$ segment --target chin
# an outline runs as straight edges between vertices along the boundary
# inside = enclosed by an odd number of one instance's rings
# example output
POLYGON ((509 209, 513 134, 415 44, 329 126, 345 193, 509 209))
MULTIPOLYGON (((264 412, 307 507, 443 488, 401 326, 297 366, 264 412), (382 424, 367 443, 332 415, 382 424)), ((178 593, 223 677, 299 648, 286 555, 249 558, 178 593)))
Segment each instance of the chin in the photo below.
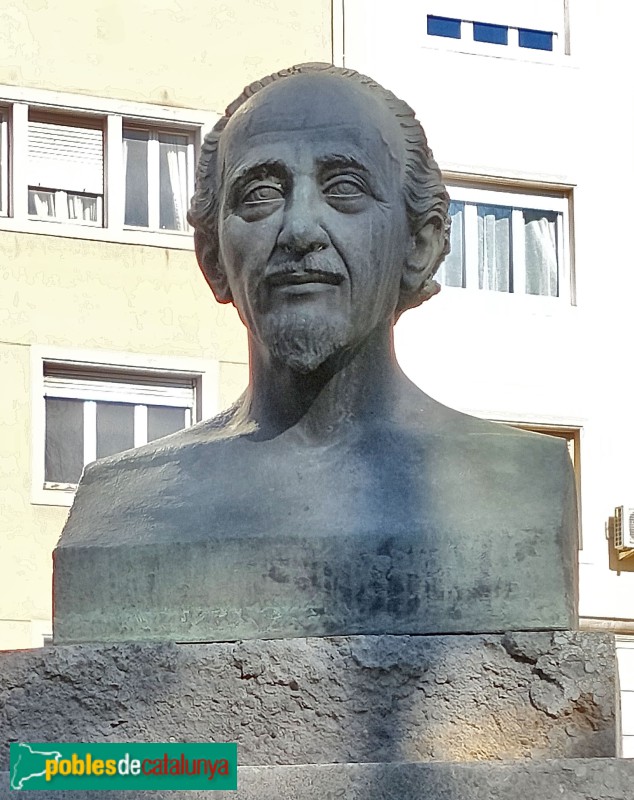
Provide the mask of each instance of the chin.
POLYGON ((308 318, 289 314, 272 320, 263 333, 262 339, 274 360, 294 371, 305 374, 315 371, 331 357, 345 349, 349 338, 348 326, 335 320, 308 318))

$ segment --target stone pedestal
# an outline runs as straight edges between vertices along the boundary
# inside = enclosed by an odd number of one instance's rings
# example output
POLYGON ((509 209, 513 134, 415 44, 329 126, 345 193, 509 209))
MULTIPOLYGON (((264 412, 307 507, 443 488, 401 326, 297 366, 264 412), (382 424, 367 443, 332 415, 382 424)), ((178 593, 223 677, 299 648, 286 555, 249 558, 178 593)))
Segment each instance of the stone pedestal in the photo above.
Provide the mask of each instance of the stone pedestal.
MULTIPOLYGON (((599 759, 616 755, 614 646, 610 634, 536 632, 462 636, 365 636, 204 644, 144 643, 59 646, 0 654, 0 770, 7 770, 9 741, 237 741, 241 769, 238 799, 330 798, 466 800, 520 797, 524 800, 606 798, 624 800, 623 782, 632 777, 632 765, 614 761, 608 766, 599 759), (510 764, 490 764, 495 760, 516 760, 510 764), (567 760, 541 764, 542 758, 567 760), (597 793, 603 785, 613 793, 597 793)), ((155 799, 161 793, 143 793, 155 799)))

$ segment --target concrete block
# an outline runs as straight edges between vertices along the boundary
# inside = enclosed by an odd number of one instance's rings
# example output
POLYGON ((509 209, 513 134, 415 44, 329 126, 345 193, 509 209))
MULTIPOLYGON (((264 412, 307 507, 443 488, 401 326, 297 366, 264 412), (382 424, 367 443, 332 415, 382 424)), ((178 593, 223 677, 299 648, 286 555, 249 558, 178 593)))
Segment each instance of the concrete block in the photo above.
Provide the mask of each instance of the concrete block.
POLYGON ((276 640, 208 644, 140 643, 54 646, 37 650, 0 653, 0 769, 7 767, 9 741, 238 741, 240 765, 405 761, 469 761, 493 759, 616 756, 614 656, 613 638, 610 634, 533 632, 464 636, 377 636, 276 640))

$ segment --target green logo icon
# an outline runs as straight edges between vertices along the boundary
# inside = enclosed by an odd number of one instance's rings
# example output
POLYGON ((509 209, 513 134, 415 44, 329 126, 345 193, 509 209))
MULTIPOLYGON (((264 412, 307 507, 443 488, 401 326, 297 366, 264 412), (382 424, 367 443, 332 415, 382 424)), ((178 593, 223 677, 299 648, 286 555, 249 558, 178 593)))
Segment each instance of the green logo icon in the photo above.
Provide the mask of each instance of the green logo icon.
POLYGON ((10 743, 10 789, 15 790, 140 790, 153 789, 176 790, 182 789, 237 790, 237 743, 95 743, 10 743))

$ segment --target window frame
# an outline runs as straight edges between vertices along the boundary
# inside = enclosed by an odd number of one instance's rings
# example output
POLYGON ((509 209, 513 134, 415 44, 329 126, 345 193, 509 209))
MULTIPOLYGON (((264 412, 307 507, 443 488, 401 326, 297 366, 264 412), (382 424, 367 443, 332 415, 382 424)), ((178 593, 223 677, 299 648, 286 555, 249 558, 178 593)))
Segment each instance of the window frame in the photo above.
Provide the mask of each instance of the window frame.
MULTIPOLYGON (((192 390, 179 387, 168 388, 160 379, 167 375, 163 372, 156 376, 156 382, 153 386, 154 392, 145 390, 150 388, 140 383, 129 382, 117 383, 115 377, 109 381, 96 370, 94 378, 77 378, 44 374, 44 389, 45 405, 47 399, 76 400, 82 402, 83 436, 83 466, 97 460, 97 403, 125 404, 133 407, 133 448, 147 444, 148 408, 152 406, 164 406, 183 409, 184 427, 190 427, 196 420, 196 377, 191 375, 192 390)), ((74 491, 77 484, 48 481, 45 472, 43 488, 74 491)), ((140 373, 127 372, 123 375, 129 378, 141 377, 140 373)), ((56 362, 46 361, 44 367, 51 367, 56 362)), ((191 376, 183 376, 187 381, 191 376)))
POLYGON ((35 220, 47 224, 82 225, 101 228, 105 226, 104 211, 104 200, 106 191, 105 170, 105 127, 104 120, 93 115, 72 114, 72 115, 43 112, 36 107, 32 106, 28 108, 26 157, 27 161, 27 184, 26 191, 27 207, 26 212, 29 220, 35 220), (44 185, 36 185, 28 182, 28 177, 31 177, 30 151, 28 142, 31 132, 31 125, 39 125, 52 127, 57 126, 64 128, 80 128, 100 133, 101 143, 101 192, 72 190, 60 186, 48 185, 45 180, 44 185), (68 195, 75 195, 97 198, 97 220, 72 219, 64 213, 49 217, 29 213, 30 191, 53 194, 55 208, 59 202, 67 213, 68 195))
POLYGON ((65 190, 41 187, 35 187, 29 184, 26 189, 29 193, 32 191, 53 194, 55 206, 59 202, 66 205, 68 201, 68 195, 73 195, 89 197, 94 197, 97 202, 97 215, 98 219, 95 221, 80 219, 72 219, 63 215, 47 217, 29 213, 28 216, 30 220, 35 220, 47 223, 81 225, 103 228, 103 195, 99 195, 94 193, 80 192, 72 192, 65 190))
MULTIPOLYGON (((194 250, 192 230, 151 229, 124 225, 125 199, 125 177, 123 171, 123 126, 188 136, 188 151, 196 155, 203 137, 219 119, 222 114, 197 110, 166 107, 150 104, 3 85, 0 85, 0 113, 4 112, 4 128, 7 141, 3 156, 7 159, 6 203, 0 216, 0 230, 60 236, 71 238, 187 250, 194 250), (81 220, 43 219, 28 214, 28 127, 30 115, 89 121, 103 126, 104 181, 101 225, 81 220)), ((189 188, 193 192, 193 168, 188 177, 189 188)))
MULTIPOLYGON (((634 662, 634 653, 629 653, 634 650, 634 633, 615 633, 615 643, 619 692, 620 730, 620 749, 619 756, 632 758, 634 753, 634 672, 631 667, 628 671, 626 661, 634 662), (623 725, 624 716, 629 724, 623 725)), ((612 633, 615 629, 609 628, 612 633)))
POLYGON ((144 125, 140 122, 136 121, 129 123, 123 118, 121 143, 123 157, 123 140, 126 130, 148 133, 148 149, 147 158, 148 180, 148 226, 136 226, 125 223, 125 198, 126 186, 124 172, 123 179, 123 196, 124 230, 147 231, 162 233, 189 233, 191 229, 188 223, 183 231, 176 229, 165 229, 160 227, 160 135, 168 135, 183 136, 187 138, 187 174, 188 196, 192 196, 194 191, 195 175, 195 136, 193 131, 186 129, 171 128, 157 125, 144 125))
MULTIPOLYGON (((195 404, 192 410, 192 423, 211 417, 219 411, 219 362, 182 357, 157 356, 105 351, 89 351, 52 347, 31 346, 32 388, 32 476, 31 503, 36 505, 71 506, 77 485, 45 481, 46 409, 46 397, 78 399, 91 404, 94 413, 97 399, 106 399, 112 402, 132 402, 135 406, 135 446, 140 446, 142 437, 137 435, 137 425, 142 425, 143 405, 171 405, 165 401, 179 393, 169 386, 170 379, 191 379, 195 385, 195 404), (78 371, 78 378, 47 376, 47 368, 58 370, 78 371), (152 384, 133 383, 135 378, 145 379, 152 378, 152 384), (116 375, 124 379, 117 384, 116 375), (139 402, 143 395, 146 401, 139 402)), ((84 432, 95 417, 87 417, 84 407, 84 432)), ((84 445, 84 463, 86 463, 87 449, 84 445)))
POLYGON ((425 0, 420 9, 424 16, 425 24, 422 31, 422 47, 446 50, 471 54, 551 63, 570 63, 570 51, 569 0, 561 0, 561 12, 546 15, 546 19, 534 12, 527 15, 525 8, 514 9, 497 1, 474 3, 470 0, 425 0), (446 18, 460 22, 460 38, 451 37, 428 33, 426 21, 429 16, 446 18), (477 24, 494 26, 507 29, 507 43, 492 43, 475 39, 473 27, 477 24), (520 45, 520 31, 550 34, 552 38, 552 50, 520 45))
POLYGON ((9 216, 9 161, 8 144, 9 138, 8 134, 9 122, 9 110, 3 106, 0 106, 0 218, 5 218, 9 216))
MULTIPOLYGON (((447 190, 452 201, 464 203, 463 257, 464 273, 464 285, 458 288, 441 283, 444 292, 460 290, 480 294, 524 298, 524 302, 575 304, 574 274, 571 243, 572 187, 545 189, 528 185, 512 185, 490 182, 483 183, 446 177, 447 190), (478 244, 477 205, 490 205, 511 209, 512 291, 506 292, 478 288, 478 244), (525 285, 524 238, 522 213, 524 209, 558 212, 557 243, 558 267, 558 294, 553 296, 527 293, 525 285)), ((441 266, 438 275, 443 275, 441 266)))

